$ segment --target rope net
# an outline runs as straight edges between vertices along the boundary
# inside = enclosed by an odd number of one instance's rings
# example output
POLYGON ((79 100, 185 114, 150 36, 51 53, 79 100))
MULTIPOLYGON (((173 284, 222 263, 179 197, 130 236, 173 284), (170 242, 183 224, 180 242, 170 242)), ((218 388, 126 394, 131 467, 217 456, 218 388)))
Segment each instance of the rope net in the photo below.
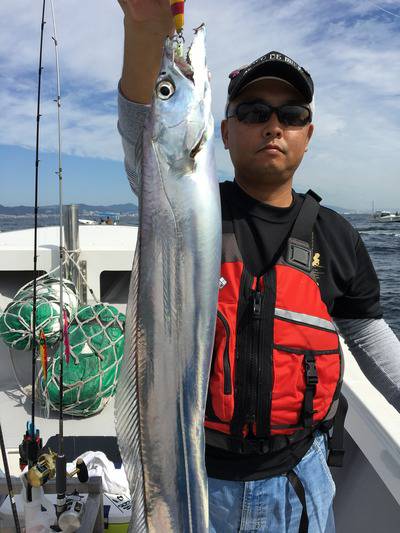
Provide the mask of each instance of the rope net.
MULTIPOLYGON (((59 358, 64 356, 63 375, 64 386, 63 403, 63 413, 86 418, 101 411, 115 392, 124 346, 124 331, 125 315, 119 312, 117 308, 107 303, 99 303, 79 307, 79 298, 74 284, 68 280, 63 280, 63 306, 67 317, 68 333, 60 330, 60 280, 52 272, 36 279, 36 323, 35 334, 38 348, 44 333, 45 344, 50 348, 46 355, 45 367, 40 368, 37 378, 41 398, 45 403, 48 410, 59 410, 59 358), (69 344, 70 361, 66 363, 67 354, 66 343, 69 344)), ((10 348, 11 353, 15 350, 32 351, 33 310, 33 280, 22 287, 7 306, 0 318, 0 337, 10 348)), ((77 263, 76 266, 80 275, 93 295, 77 263)), ((11 357, 14 370, 13 354, 11 357)))
MULTIPOLYGON (((115 392, 124 348, 124 330, 125 316, 110 304, 101 303, 94 305, 86 305, 79 308, 68 328, 71 359, 68 364, 64 363, 63 372, 63 410, 65 414, 82 417, 90 416, 101 411, 115 392)), ((50 363, 47 374, 47 379, 41 378, 41 392, 50 409, 59 410, 59 360, 64 348, 61 344, 50 363)))
MULTIPOLYGON (((12 301, 8 304, 0 318, 0 337, 8 346, 17 350, 32 350, 33 310, 33 280, 19 290, 12 301)), ((35 336, 37 340, 42 329, 46 337, 46 341, 49 346, 55 345, 60 339, 60 279, 49 276, 45 276, 37 280, 36 297, 36 319, 35 336)), ((78 309, 78 296, 74 284, 68 280, 63 280, 63 296, 64 306, 70 321, 78 309)))

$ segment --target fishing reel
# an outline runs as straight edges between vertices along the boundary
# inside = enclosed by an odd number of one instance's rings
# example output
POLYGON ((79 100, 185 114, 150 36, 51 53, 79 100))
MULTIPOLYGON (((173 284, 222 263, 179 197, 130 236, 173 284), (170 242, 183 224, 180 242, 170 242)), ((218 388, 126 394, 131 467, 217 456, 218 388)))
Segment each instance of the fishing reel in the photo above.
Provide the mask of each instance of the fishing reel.
POLYGON ((78 458, 76 462, 75 468, 72 472, 68 473, 68 477, 72 477, 76 474, 78 479, 81 483, 85 483, 88 481, 89 477, 88 470, 86 465, 82 458, 78 458))
MULTIPOLYGON (((65 495, 62 501, 62 505, 58 506, 58 498, 56 503, 57 513, 57 525, 50 528, 54 531, 74 531, 80 527, 84 508, 82 498, 76 490, 72 494, 65 495)), ((49 448, 48 452, 40 454, 36 464, 30 468, 26 476, 28 483, 33 487, 41 487, 50 479, 56 477, 58 455, 49 448)), ((66 473, 67 477, 71 478, 76 475, 79 481, 83 483, 87 482, 89 478, 87 467, 83 459, 78 458, 76 462, 74 470, 66 473)), ((64 462, 66 457, 61 457, 64 462)))
MULTIPOLYGON (((54 478, 56 474, 56 468, 57 454, 49 449, 48 453, 44 453, 40 455, 35 465, 31 468, 29 470, 27 474, 27 478, 30 485, 34 487, 39 487, 45 484, 50 479, 54 478)), ((78 458, 76 462, 76 466, 74 470, 66 475, 70 477, 77 475, 79 481, 83 483, 87 482, 89 477, 87 467, 82 459, 78 458)))
POLYGON ((56 472, 56 461, 57 455, 49 449, 49 453, 44 453, 40 455, 35 465, 31 467, 28 471, 27 476, 28 483, 33 487, 39 487, 44 485, 47 481, 55 476, 56 472))

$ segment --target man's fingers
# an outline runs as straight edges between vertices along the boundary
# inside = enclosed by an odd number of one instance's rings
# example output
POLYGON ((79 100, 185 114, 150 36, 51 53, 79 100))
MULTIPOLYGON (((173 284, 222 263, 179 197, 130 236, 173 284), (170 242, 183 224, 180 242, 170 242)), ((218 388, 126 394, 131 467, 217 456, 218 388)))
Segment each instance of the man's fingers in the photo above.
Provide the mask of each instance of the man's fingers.
POLYGON ((160 22, 167 24, 166 21, 172 18, 172 14, 170 4, 170 0, 117 0, 126 17, 128 17, 133 21, 138 22, 160 24, 160 22))

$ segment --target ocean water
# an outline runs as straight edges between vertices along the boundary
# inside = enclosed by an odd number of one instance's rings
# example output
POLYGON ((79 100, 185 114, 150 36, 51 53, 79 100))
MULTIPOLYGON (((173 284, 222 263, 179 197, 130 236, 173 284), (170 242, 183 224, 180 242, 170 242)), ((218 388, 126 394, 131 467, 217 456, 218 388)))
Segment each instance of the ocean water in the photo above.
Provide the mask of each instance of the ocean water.
POLYGON ((371 257, 375 269, 380 280, 381 294, 381 301, 385 320, 400 339, 400 310, 399 306, 400 298, 400 222, 377 222, 371 219, 371 215, 351 214, 349 215, 344 215, 359 232, 371 257))
MULTIPOLYGON (((370 255, 381 284, 381 301, 385 319, 400 339, 400 313, 399 309, 400 295, 400 223, 392 222, 383 223, 372 220, 370 214, 344 214, 345 218, 359 231, 370 255)), ((0 232, 33 227, 33 217, 6 217, 2 216, 0 220, 0 232)), ((56 216, 49 216, 40 219, 39 226, 55 225, 59 222, 56 216)), ((130 217, 122 217, 119 224, 128 225, 135 225, 135 220, 130 217)))

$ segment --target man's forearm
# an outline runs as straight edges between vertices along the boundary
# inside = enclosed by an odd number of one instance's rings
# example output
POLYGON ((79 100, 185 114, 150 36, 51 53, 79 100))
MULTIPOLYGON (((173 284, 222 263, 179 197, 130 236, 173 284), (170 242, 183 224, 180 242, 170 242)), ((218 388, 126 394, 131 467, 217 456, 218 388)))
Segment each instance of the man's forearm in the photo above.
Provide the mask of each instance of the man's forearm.
POLYGON ((139 103, 146 104, 150 103, 155 83, 159 72, 164 42, 167 35, 173 31, 172 28, 164 27, 148 24, 132 22, 128 17, 125 17, 124 24, 125 33, 124 46, 124 55, 122 75, 120 85, 121 90, 124 96, 129 100, 139 103))
POLYGON ((348 346, 363 372, 379 392, 400 412, 400 341, 383 319, 335 319, 336 323, 348 346))
POLYGON ((118 98, 118 130, 120 134, 125 157, 125 168, 129 182, 134 193, 138 196, 139 192, 142 164, 143 134, 144 123, 150 111, 150 105, 140 104, 130 101, 123 96, 121 91, 119 91, 118 98))

